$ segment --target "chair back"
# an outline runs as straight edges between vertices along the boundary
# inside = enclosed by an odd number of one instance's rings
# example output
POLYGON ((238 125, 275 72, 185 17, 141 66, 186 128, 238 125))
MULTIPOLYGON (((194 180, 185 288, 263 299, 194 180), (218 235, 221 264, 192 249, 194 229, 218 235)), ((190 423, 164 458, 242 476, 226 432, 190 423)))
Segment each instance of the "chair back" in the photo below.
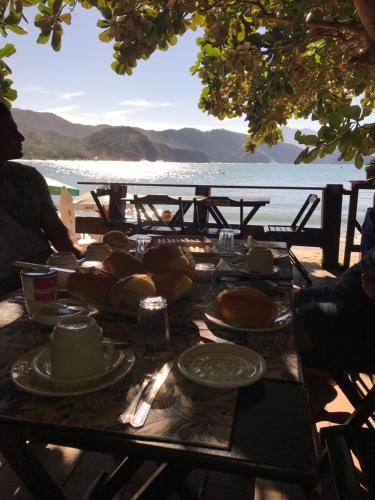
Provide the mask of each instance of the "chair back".
POLYGON ((168 195, 159 194, 140 196, 134 194, 134 204, 137 216, 138 226, 144 226, 145 220, 149 227, 160 226, 162 231, 163 227, 173 230, 178 224, 183 232, 184 230, 184 211, 181 197, 172 197, 168 195), (171 221, 167 221, 158 210, 156 206, 175 206, 176 211, 171 221))
POLYGON ((315 210, 320 201, 320 199, 317 195, 313 194, 309 194, 307 198, 300 209, 292 223, 291 226, 296 233, 303 230, 311 216, 315 210))
POLYGON ((354 427, 359 428, 365 424, 370 427, 375 429, 375 376, 372 374, 367 374, 347 372, 334 370, 330 370, 332 377, 340 388, 346 397, 354 407, 354 411, 350 416, 346 424, 350 427, 354 427))

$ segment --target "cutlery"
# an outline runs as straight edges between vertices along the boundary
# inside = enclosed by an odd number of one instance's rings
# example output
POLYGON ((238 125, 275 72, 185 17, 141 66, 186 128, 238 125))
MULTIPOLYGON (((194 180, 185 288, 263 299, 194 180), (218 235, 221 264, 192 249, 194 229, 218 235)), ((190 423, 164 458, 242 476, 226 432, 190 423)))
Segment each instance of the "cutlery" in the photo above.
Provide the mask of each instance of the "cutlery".
POLYGON ((137 394, 132 400, 125 410, 118 418, 118 422, 121 424, 126 424, 130 423, 130 420, 132 416, 135 412, 143 394, 148 384, 150 383, 151 379, 150 377, 145 377, 137 394))
MULTIPOLYGON (((160 354, 151 358, 151 368, 150 373, 146 374, 138 391, 136 395, 128 405, 122 414, 117 419, 120 424, 126 424, 130 423, 130 418, 135 412, 137 408, 139 402, 146 388, 149 384, 156 376, 160 368, 161 362, 164 356, 160 354)), ((115 344, 122 346, 125 343, 119 342, 115 342, 115 344)))
POLYGON ((53 266, 46 265, 20 261, 16 261, 11 264, 15 267, 18 267, 28 269, 32 269, 36 271, 45 271, 52 270, 60 272, 73 273, 75 272, 75 270, 53 266))
POLYGON ((135 428, 139 428, 144 425, 150 410, 153 402, 159 390, 167 378, 174 364, 174 361, 170 361, 165 363, 159 371, 154 381, 150 390, 146 395, 144 399, 140 398, 142 399, 134 414, 130 417, 130 425, 135 428))

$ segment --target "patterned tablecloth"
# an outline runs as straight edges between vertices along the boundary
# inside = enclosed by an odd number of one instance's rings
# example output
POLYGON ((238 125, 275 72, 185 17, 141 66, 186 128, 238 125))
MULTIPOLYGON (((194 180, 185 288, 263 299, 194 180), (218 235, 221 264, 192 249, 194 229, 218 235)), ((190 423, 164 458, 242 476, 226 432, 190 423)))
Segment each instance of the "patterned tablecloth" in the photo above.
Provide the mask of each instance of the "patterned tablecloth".
MULTIPOLYGON (((137 358, 134 368, 129 375, 109 388, 87 395, 59 398, 35 396, 21 391, 14 386, 9 375, 12 364, 25 352, 47 343, 51 329, 30 321, 25 314, 22 295, 0 302, 0 417, 30 422, 40 422, 117 432, 141 438, 192 444, 228 449, 237 398, 237 390, 216 390, 197 385, 183 378, 175 366, 157 397, 144 427, 137 430, 117 423, 117 418, 134 396, 150 365, 150 356, 136 342, 138 332, 135 320, 117 316, 100 314, 97 319, 103 328, 105 336, 118 341, 127 341, 134 348, 137 358)), ((265 333, 252 333, 230 332, 212 326, 204 320, 204 311, 206 304, 214 299, 214 290, 203 283, 196 283, 191 296, 170 307, 171 344, 166 358, 174 357, 187 348, 202 341, 233 342, 248 346, 263 356, 267 364, 266 378, 299 382, 301 379, 296 356, 292 323, 280 331, 265 333)), ((267 291, 280 300, 290 304, 290 289, 284 286, 272 287, 267 291)), ((253 282, 256 286, 264 287, 264 282, 253 282)), ((228 285, 218 283, 218 288, 228 285)))

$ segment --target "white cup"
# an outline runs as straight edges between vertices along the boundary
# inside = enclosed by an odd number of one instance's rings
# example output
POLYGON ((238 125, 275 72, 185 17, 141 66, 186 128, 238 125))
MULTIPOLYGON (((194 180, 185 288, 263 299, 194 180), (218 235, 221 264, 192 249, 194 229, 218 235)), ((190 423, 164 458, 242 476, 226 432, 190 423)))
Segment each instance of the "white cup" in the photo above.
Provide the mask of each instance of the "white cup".
POLYGON ((77 379, 97 374, 105 370, 105 367, 112 363, 114 358, 114 349, 113 344, 103 339, 103 333, 102 329, 93 318, 81 315, 78 315, 71 318, 65 318, 59 321, 50 336, 51 362, 51 367, 52 375, 58 378, 77 379))
POLYGON ((273 270, 273 256, 271 250, 268 248, 257 247, 253 247, 249 249, 247 257, 247 267, 249 273, 272 274, 273 270))
POLYGON ((88 245, 85 256, 85 260, 88 261, 98 261, 103 262, 106 257, 111 253, 111 249, 109 245, 105 243, 96 242, 89 245, 88 245))
MULTIPOLYGON (((70 269, 75 270, 78 266, 77 260, 75 256, 72 252, 58 252, 50 255, 47 261, 48 265, 70 269)), ((57 277, 57 289, 63 290, 67 288, 66 281, 67 281, 68 273, 58 272, 57 277)))

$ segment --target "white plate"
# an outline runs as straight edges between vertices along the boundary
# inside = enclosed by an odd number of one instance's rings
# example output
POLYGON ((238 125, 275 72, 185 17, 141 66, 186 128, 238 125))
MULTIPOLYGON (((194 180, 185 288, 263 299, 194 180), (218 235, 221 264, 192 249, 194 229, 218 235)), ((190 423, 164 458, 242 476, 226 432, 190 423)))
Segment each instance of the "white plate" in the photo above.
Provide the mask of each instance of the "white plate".
POLYGON ((124 378, 131 370, 135 362, 135 355, 131 349, 124 351, 124 359, 117 369, 97 380, 78 384, 51 384, 35 374, 32 367, 32 362, 39 352, 45 349, 45 344, 43 346, 32 350, 22 355, 14 364, 11 369, 11 376, 12 380, 16 386, 25 391, 36 395, 57 397, 76 396, 95 392, 112 385, 124 378))
POLYGON ((73 317, 76 315, 94 316, 99 311, 95 308, 82 303, 78 300, 66 299, 59 299, 57 303, 49 303, 34 312, 30 315, 30 319, 35 322, 49 326, 54 326, 63 318, 68 318, 73 317), (71 309, 63 306, 71 306, 71 309), (62 303, 62 307, 58 305, 62 303), (74 312, 73 308, 77 308, 74 312))
POLYGON ((291 322, 292 318, 292 314, 290 309, 286 305, 281 302, 274 302, 277 307, 277 313, 272 325, 272 326, 266 328, 246 327, 240 327, 229 324, 224 320, 220 314, 217 302, 210 302, 206 307, 205 312, 205 316, 207 320, 216 325, 223 328, 236 331, 249 332, 270 332, 278 330, 285 327, 291 322))
POLYGON ((190 348, 181 354, 178 360, 177 365, 182 374, 190 380, 199 384, 215 388, 236 388, 252 384, 258 381, 264 375, 266 368, 265 360, 257 353, 245 347, 232 344, 219 344, 208 344, 198 345, 190 348))
POLYGON ((114 359, 110 364, 108 359, 101 371, 98 372, 89 376, 72 379, 60 378, 52 375, 50 347, 48 346, 39 352, 32 362, 32 367, 35 373, 51 384, 78 384, 97 380, 117 369, 125 357, 124 351, 114 349, 114 359))

